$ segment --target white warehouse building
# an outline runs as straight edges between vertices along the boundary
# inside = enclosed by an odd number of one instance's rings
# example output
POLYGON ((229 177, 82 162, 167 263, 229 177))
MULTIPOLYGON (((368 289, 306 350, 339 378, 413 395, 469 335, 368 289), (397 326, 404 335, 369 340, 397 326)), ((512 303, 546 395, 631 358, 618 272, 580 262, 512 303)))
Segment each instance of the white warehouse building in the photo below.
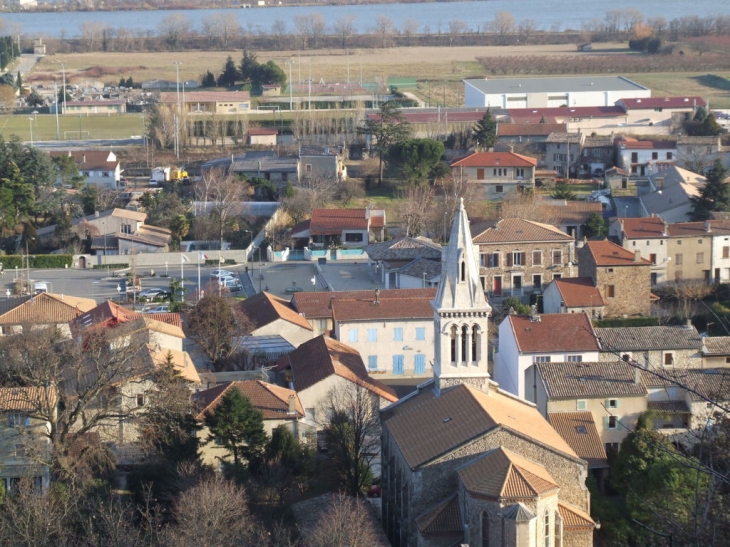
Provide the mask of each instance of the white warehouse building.
POLYGON ((514 78, 500 79, 465 79, 465 107, 488 107, 508 109, 531 108, 551 108, 564 106, 575 107, 600 107, 613 106, 619 99, 640 98, 651 98, 651 90, 621 76, 587 76, 581 77, 514 78))

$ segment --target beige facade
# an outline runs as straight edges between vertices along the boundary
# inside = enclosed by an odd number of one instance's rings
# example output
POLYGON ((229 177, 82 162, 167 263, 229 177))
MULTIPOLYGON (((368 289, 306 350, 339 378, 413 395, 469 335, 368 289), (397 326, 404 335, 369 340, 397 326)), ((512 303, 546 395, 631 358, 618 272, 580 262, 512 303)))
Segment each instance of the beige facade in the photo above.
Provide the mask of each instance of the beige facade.
MULTIPOLYGON (((684 234, 669 238, 667 251, 669 260, 667 266, 667 281, 675 282, 694 279, 698 280, 711 281, 712 233, 699 228, 692 230, 696 233, 687 233, 691 230, 683 230, 684 234)), ((703 225, 702 223, 687 223, 684 225, 695 224, 703 225)), ((672 225, 672 232, 677 225, 672 225)))

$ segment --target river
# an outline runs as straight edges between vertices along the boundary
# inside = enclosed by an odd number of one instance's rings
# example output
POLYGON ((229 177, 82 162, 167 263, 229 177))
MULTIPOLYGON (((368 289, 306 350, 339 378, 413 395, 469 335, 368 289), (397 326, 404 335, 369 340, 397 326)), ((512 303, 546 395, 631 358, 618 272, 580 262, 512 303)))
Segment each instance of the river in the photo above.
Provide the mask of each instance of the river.
POLYGON ((464 21, 470 29, 475 31, 494 18, 495 13, 502 11, 510 12, 518 23, 526 18, 536 20, 539 30, 578 30, 588 21, 604 18, 607 11, 634 8, 642 12, 646 18, 661 16, 668 21, 680 17, 697 15, 701 17, 713 16, 719 13, 730 15, 729 9, 716 0, 613 0, 602 5, 590 0, 490 0, 468 2, 391 4, 305 7, 276 6, 246 9, 227 9, 85 12, 0 13, 0 18, 5 24, 5 32, 21 33, 30 38, 41 37, 79 37, 82 22, 101 22, 113 28, 127 28, 136 33, 156 32, 161 21, 173 13, 183 14, 191 23, 194 29, 200 30, 200 21, 214 13, 225 13, 236 19, 244 29, 267 33, 276 20, 284 21, 291 33, 294 29, 293 21, 296 16, 315 12, 322 14, 330 27, 340 17, 349 15, 354 17, 355 30, 366 33, 372 29, 378 16, 384 15, 390 18, 399 30, 407 19, 415 19, 420 27, 419 32, 426 34, 430 33, 447 32, 449 21, 458 19, 464 21))

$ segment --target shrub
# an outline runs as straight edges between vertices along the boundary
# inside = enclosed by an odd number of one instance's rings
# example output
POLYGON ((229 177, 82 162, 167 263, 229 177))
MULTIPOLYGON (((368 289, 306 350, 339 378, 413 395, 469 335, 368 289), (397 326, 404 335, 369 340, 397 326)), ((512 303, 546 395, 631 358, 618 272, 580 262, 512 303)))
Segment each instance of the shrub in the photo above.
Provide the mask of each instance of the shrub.
POLYGON ((26 257, 19 255, 6 255, 0 257, 0 262, 5 270, 17 268, 21 269, 28 267, 35 269, 67 268, 73 266, 73 255, 30 255, 28 263, 26 257))
POLYGON ((108 264, 100 264, 94 265, 92 269, 108 269, 106 268, 115 269, 125 269, 130 267, 131 266, 127 263, 112 263, 108 264))

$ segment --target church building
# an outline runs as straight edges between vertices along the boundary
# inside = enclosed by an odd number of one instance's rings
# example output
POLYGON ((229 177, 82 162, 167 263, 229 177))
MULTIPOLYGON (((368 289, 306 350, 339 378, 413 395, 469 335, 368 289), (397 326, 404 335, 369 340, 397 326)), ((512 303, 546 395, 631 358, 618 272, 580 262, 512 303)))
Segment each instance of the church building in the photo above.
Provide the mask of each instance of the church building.
POLYGON ((591 547, 595 525, 590 516, 590 496, 585 484, 587 465, 540 414, 534 405, 500 389, 488 373, 487 328, 490 308, 479 281, 477 256, 473 245, 467 215, 461 202, 443 259, 442 278, 433 304, 435 344, 434 377, 418 387, 415 392, 382 410, 382 494, 383 524, 392 544, 397 547, 445 547, 462 544, 474 547, 591 547))

